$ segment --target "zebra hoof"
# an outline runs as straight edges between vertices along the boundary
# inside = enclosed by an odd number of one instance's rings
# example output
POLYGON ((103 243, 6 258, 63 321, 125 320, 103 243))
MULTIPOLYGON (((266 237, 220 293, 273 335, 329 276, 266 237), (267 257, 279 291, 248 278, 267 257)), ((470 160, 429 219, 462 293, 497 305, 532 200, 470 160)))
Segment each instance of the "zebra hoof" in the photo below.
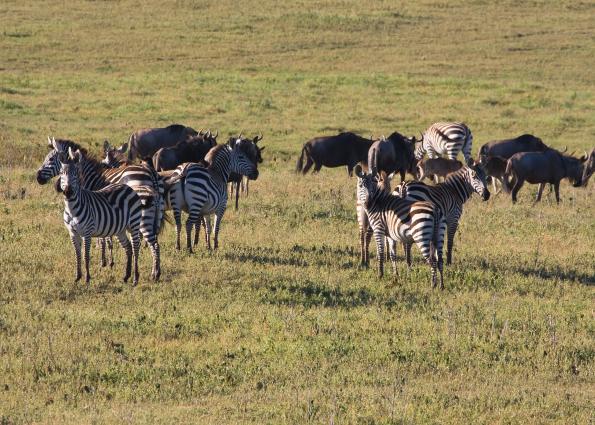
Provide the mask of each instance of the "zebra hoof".
POLYGON ((75 278, 75 283, 80 281, 80 280, 82 276, 81 274, 77 274, 75 278))

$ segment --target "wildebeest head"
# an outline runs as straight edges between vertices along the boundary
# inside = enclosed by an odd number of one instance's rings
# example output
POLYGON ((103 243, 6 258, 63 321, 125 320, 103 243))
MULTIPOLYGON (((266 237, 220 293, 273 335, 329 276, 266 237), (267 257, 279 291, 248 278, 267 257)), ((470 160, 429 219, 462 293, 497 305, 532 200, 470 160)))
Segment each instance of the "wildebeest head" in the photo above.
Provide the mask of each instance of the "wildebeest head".
POLYGON ((565 174, 569 181, 573 187, 579 187, 583 186, 584 177, 584 173, 587 169, 586 166, 589 158, 586 154, 579 158, 577 158, 571 155, 566 155, 562 153, 558 152, 564 168, 565 174))
POLYGON ((586 160, 584 163, 584 168, 582 176, 581 181, 582 186, 586 186, 589 179, 595 170, 595 148, 593 148, 588 156, 585 151, 586 160))
POLYGON ((67 152, 68 148, 71 147, 75 149, 80 148, 77 144, 69 140, 60 139, 56 140, 53 136, 52 138, 48 137, 48 147, 50 151, 46 156, 42 164, 37 171, 36 176, 37 182, 42 185, 47 183, 52 178, 60 173, 60 162, 58 156, 59 153, 63 152, 67 152))
POLYGON ((227 147, 231 150, 231 171, 238 174, 247 176, 250 180, 256 180, 258 177, 258 171, 257 166, 255 161, 247 155, 241 145, 236 141, 229 140, 227 147))
MULTIPOLYGON (((203 132, 201 128, 196 136, 196 137, 201 140, 209 144, 213 147, 217 145, 218 130, 216 133, 212 133, 210 129, 209 129, 204 132, 203 132)), ((191 137, 187 140, 190 141, 195 138, 191 137)))
POLYGON ((128 149, 128 145, 126 142, 119 147, 111 146, 110 142, 105 139, 103 147, 104 159, 100 162, 110 167, 117 167, 126 162, 126 158, 125 153, 128 149))

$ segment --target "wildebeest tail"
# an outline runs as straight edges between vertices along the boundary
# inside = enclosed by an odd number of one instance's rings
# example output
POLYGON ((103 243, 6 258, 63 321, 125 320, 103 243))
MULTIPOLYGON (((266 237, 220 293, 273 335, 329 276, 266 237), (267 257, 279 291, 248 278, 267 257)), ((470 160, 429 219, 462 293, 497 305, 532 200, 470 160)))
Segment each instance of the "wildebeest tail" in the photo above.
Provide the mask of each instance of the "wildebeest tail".
POLYGON ((512 183, 513 183, 512 179, 514 179, 514 173, 513 168, 512 161, 513 160, 509 159, 506 166, 505 172, 502 178, 502 187, 505 193, 510 193, 512 189, 512 183))
POLYGON ((304 159, 309 153, 309 147, 308 143, 305 143, 302 149, 301 154, 297 162, 296 170, 296 174, 302 172, 304 159))

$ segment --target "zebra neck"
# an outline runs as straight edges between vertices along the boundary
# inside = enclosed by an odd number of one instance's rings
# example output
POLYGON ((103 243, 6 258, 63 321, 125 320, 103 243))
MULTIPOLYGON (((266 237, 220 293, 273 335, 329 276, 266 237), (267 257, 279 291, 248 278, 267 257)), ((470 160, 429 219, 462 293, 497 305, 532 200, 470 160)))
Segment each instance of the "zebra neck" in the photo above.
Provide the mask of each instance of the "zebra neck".
POLYGON ((386 203, 392 196, 390 193, 381 191, 376 194, 372 196, 369 200, 367 204, 367 208, 366 208, 368 212, 377 212, 381 210, 386 203))
POLYGON ((97 164, 92 160, 85 158, 83 163, 80 166, 80 173, 79 173, 83 187, 89 190, 98 190, 104 187, 109 183, 101 173, 97 164))
POLYGON ((465 178, 457 174, 455 174, 447 177, 444 182, 441 186, 458 199, 461 203, 465 203, 471 196, 473 191, 472 187, 469 185, 465 178))
POLYGON ((230 157, 224 158, 219 157, 215 159, 213 165, 209 169, 213 178, 221 183, 221 184, 226 185, 228 181, 230 173, 230 157))

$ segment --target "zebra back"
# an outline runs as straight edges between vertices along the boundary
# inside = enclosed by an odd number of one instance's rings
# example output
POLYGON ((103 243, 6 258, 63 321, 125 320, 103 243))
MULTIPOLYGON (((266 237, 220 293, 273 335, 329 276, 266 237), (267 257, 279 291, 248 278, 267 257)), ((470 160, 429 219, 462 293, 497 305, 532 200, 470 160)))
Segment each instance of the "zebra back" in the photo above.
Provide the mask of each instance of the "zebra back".
POLYGON ((450 159, 456 159, 458 153, 462 151, 465 159, 468 164, 471 162, 471 153, 473 138, 472 134, 467 125, 461 122, 439 122, 431 125, 422 135, 422 141, 416 146, 415 153, 416 159, 420 160, 426 152, 430 158, 445 154, 450 159))

